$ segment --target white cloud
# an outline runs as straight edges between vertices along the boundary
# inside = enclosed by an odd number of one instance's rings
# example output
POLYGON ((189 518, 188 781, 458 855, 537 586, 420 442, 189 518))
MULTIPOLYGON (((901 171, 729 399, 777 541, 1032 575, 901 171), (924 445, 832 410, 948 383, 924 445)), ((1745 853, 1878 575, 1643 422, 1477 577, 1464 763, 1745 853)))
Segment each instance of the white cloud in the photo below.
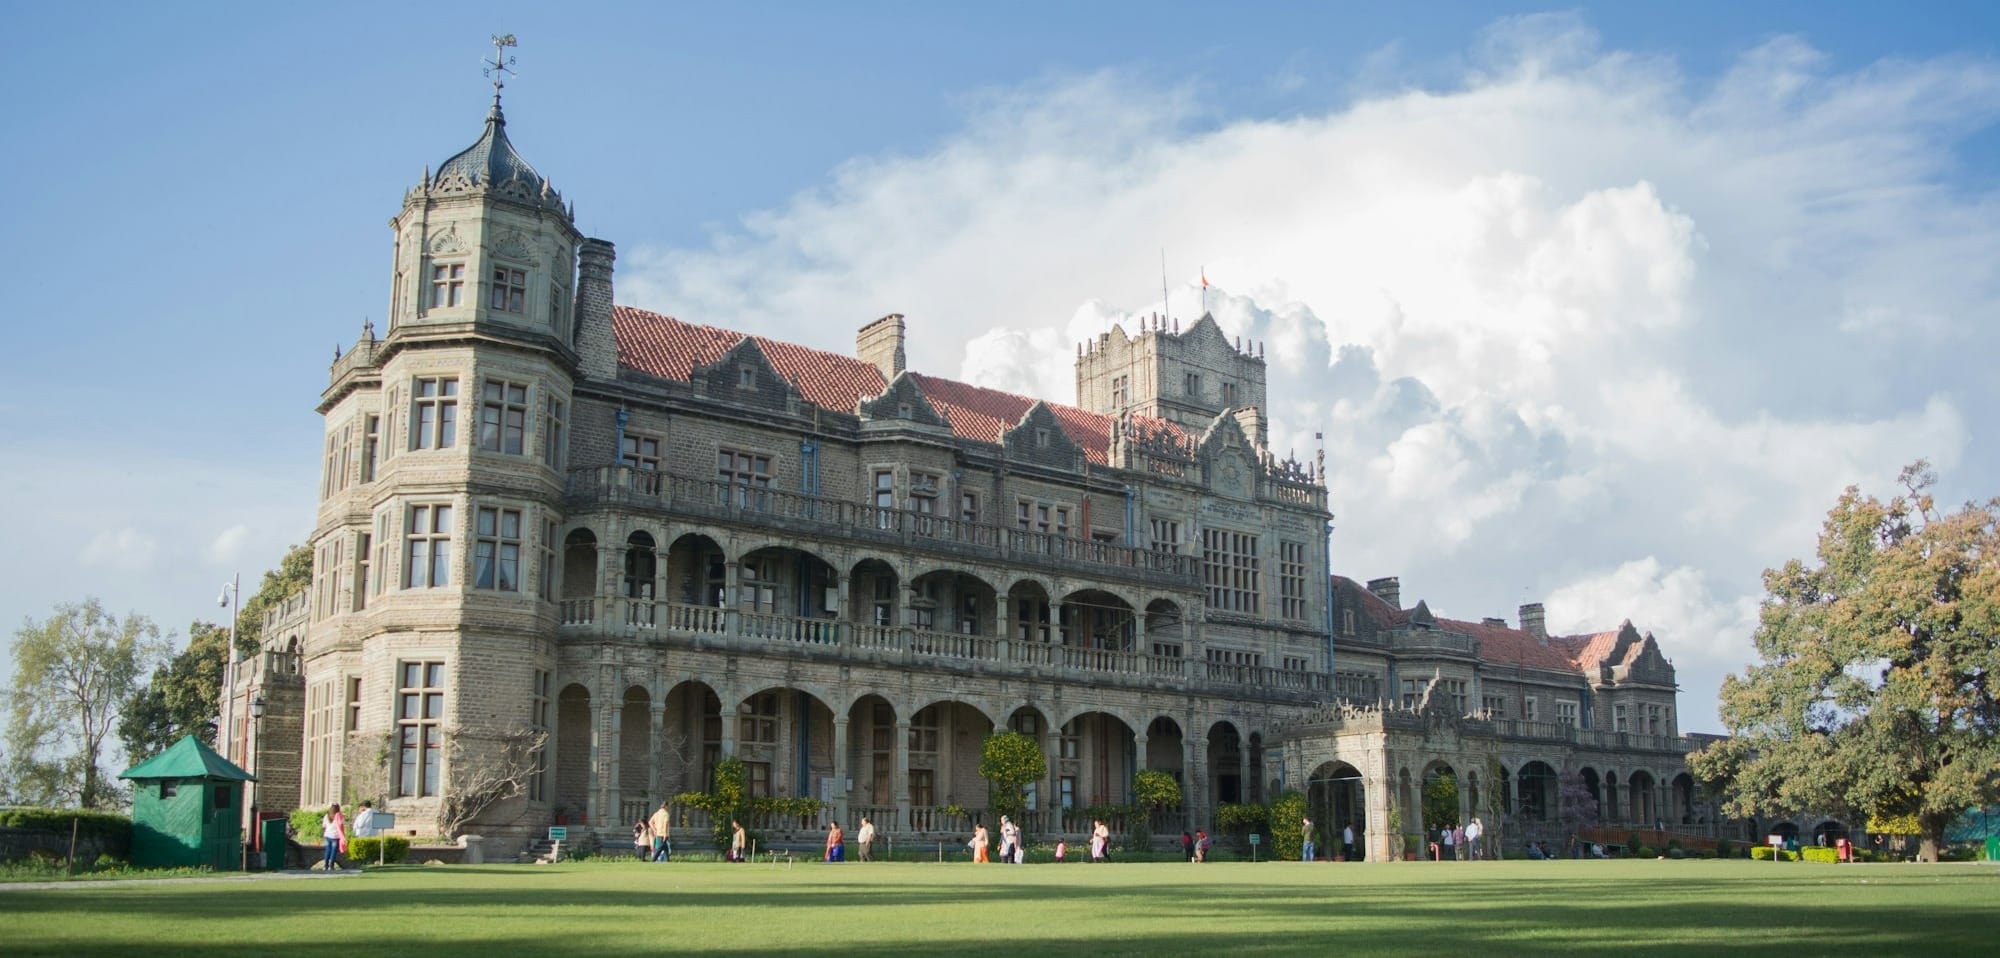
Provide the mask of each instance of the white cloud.
MULTIPOLYGON (((1163 308, 1157 276, 1164 244, 1172 283, 1166 310, 1186 322, 1200 310, 1199 264, 1213 284, 1207 304, 1227 332, 1267 349, 1273 446, 1306 453, 1324 431, 1336 521, 1335 568, 1358 577, 1401 574, 1406 595, 1471 618, 1546 596, 1603 627, 1629 617, 1701 668, 1751 657, 1742 609, 1757 596, 1759 569, 1810 551, 1817 522, 1843 484, 1884 484, 1904 462, 1925 455, 1945 469, 1978 453, 1972 411, 2000 401, 1982 363, 2000 344, 1989 318, 2000 303, 2000 198, 1950 183, 1952 143, 2000 113, 2000 67, 1982 60, 1903 61, 1837 74, 1805 42, 1784 37, 1748 53, 1719 79, 1689 81, 1668 61, 1606 50, 1574 17, 1505 20, 1476 46, 1457 85, 1366 94, 1326 114, 1217 123, 1190 89, 1155 90, 1110 72, 994 98, 959 133, 925 154, 856 159, 821 189, 754 217, 704 250, 640 250, 627 258, 620 298, 689 318, 845 351, 853 328, 888 311, 909 315, 911 365, 1068 402, 1075 342, 1163 308)), ((1686 673, 1688 728, 1714 727, 1695 705, 1713 698, 1686 673)), ((1387 53, 1366 65, 1371 89, 1399 64, 1387 53)))
POLYGON ((251 531, 246 525, 235 524, 218 533, 208 546, 207 555, 210 561, 219 564, 225 565, 239 558, 251 531))
POLYGON ((121 572, 144 572, 150 567, 158 550, 158 543, 152 536, 132 527, 122 527, 117 529, 102 531, 93 536, 80 552, 79 561, 88 566, 98 566, 121 572))

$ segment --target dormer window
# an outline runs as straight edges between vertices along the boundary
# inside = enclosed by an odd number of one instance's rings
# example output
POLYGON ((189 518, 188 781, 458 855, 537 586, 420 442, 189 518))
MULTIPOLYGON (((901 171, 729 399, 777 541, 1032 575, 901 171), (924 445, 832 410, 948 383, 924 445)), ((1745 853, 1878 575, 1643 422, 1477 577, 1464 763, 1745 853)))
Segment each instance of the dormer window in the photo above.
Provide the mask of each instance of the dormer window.
POLYGON ((431 273, 431 295, 430 304, 431 308, 455 307, 461 304, 465 266, 461 263, 433 265, 431 273))
POLYGON ((1045 428, 1037 428, 1034 435, 1035 441, 1036 448, 1047 448, 1050 440, 1049 430, 1045 428))
POLYGON ((739 367, 738 380, 739 388, 748 389, 754 389, 757 384, 756 368, 746 365, 739 367))
POLYGON ((525 271, 502 266, 493 268, 490 307, 495 310, 522 314, 525 310, 526 282, 525 271))

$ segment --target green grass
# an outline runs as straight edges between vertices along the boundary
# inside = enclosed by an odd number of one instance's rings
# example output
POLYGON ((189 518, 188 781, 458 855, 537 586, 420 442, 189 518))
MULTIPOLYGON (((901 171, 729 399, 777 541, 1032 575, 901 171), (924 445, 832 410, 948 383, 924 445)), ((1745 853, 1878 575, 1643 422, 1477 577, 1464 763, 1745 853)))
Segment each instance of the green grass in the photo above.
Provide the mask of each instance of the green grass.
POLYGON ((51 889, 0 889, 0 952, 10 955, 83 954, 327 955, 382 952, 423 955, 714 953, 1005 956, 1207 953, 1221 955, 1416 953, 1463 955, 1585 953, 1709 954, 1748 950, 1796 954, 1991 954, 2000 938, 2000 869, 1989 865, 1819 865, 1706 860, 1455 864, 1131 864, 1010 867, 965 864, 771 865, 588 863, 561 866, 399 867, 348 877, 304 880, 94 883, 51 889))

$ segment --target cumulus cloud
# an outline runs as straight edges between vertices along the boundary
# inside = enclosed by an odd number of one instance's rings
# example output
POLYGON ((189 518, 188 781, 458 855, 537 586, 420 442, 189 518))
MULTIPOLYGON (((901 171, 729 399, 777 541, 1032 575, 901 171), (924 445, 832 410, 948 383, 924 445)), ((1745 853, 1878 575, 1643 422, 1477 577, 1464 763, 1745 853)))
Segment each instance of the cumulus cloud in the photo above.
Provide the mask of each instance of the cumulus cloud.
POLYGON ((1203 308, 1198 269, 1213 283, 1205 304, 1229 335, 1265 345, 1274 447, 1306 454, 1324 433, 1336 519, 1334 568, 1361 578, 1398 573, 1406 595, 1468 618, 1544 598, 1593 629, 1630 617, 1703 672, 1683 675, 1689 728, 1713 728, 1714 665, 1745 662, 1759 569, 1810 551, 1819 517, 1846 483, 1882 484, 1918 455, 1949 469, 1978 453, 1969 412, 2000 400, 1979 362, 2000 344, 1990 317, 2000 296, 2000 198, 1952 181, 1952 146, 2000 112, 2000 66, 1970 58, 1882 63, 1839 74, 1802 39, 1773 39, 1716 78, 1688 79, 1670 61, 1609 50, 1574 17, 1504 20, 1470 49, 1456 81, 1423 89, 1393 84, 1394 55, 1369 61, 1351 99, 1320 114, 1218 121, 1193 88, 1153 89, 1114 70, 993 97, 933 151, 855 159, 820 188, 748 219, 703 250, 636 250, 621 278, 621 298, 689 318, 845 351, 854 327, 891 310, 909 316, 912 366, 1068 402, 1075 342, 1161 311, 1190 322, 1203 308), (1159 288, 1160 247, 1167 248, 1169 290, 1159 288))
POLYGON ((142 572, 150 568, 159 545, 153 537, 135 528, 122 527, 114 530, 105 530, 94 535, 81 551, 79 559, 84 565, 101 567, 124 572, 142 572))
POLYGON ((225 529, 216 535, 207 548, 207 556, 212 563, 225 565, 239 558, 251 532, 248 526, 237 524, 225 529))

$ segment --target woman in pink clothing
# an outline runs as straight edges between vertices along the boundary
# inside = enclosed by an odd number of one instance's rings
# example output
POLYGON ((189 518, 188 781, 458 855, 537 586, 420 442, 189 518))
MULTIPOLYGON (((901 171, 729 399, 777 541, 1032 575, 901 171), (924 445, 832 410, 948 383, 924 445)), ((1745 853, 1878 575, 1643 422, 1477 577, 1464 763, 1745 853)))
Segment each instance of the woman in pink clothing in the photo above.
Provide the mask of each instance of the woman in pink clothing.
POLYGON ((334 870, 338 867, 338 857, 345 853, 347 845, 346 823, 338 804, 333 804, 328 812, 323 818, 322 823, 325 846, 323 865, 325 870, 334 870))

